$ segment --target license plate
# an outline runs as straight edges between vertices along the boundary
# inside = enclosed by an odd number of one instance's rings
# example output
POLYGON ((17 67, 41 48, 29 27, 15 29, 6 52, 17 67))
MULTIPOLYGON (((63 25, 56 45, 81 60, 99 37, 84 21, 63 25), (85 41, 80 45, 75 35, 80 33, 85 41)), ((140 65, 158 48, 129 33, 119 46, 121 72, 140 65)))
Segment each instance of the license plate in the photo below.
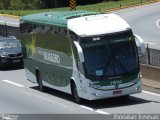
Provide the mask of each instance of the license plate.
POLYGON ((113 90, 113 95, 117 95, 122 94, 122 90, 115 90, 114 92, 113 90))
POLYGON ((17 63, 20 62, 20 59, 16 59, 18 60, 13 60, 13 63, 17 63))

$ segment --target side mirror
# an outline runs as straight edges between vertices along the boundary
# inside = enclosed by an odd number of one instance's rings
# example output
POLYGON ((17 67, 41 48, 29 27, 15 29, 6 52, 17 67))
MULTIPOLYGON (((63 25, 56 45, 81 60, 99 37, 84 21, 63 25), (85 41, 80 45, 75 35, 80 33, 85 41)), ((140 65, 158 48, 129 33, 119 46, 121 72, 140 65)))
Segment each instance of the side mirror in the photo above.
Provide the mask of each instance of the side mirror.
POLYGON ((135 36, 134 34, 136 43, 138 50, 138 54, 141 55, 145 54, 146 50, 144 41, 143 40, 140 36, 136 35, 135 36))
POLYGON ((77 65, 80 72, 84 75, 85 75, 84 66, 84 56, 83 51, 81 47, 78 43, 79 42, 74 41, 75 46, 76 46, 79 58, 79 61, 77 61, 77 65))
POLYGON ((80 62, 84 62, 84 56, 83 51, 80 45, 75 41, 74 42, 74 43, 77 49, 80 61, 80 62))
POLYGON ((85 65, 81 62, 78 62, 78 65, 77 63, 79 71, 84 75, 85 75, 84 66, 85 65))

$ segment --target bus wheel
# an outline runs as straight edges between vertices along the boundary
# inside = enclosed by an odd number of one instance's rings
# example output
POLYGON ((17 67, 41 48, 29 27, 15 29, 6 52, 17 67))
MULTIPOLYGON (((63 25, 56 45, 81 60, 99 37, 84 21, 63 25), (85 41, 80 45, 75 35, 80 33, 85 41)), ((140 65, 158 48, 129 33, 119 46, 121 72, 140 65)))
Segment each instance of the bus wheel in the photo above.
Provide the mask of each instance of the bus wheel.
POLYGON ((81 103, 81 99, 78 95, 78 93, 76 85, 73 83, 72 86, 72 95, 75 103, 80 104, 81 103))
POLYGON ((39 91, 43 92, 44 91, 44 87, 42 81, 42 77, 40 73, 38 72, 37 71, 36 78, 37 76, 38 89, 39 91))

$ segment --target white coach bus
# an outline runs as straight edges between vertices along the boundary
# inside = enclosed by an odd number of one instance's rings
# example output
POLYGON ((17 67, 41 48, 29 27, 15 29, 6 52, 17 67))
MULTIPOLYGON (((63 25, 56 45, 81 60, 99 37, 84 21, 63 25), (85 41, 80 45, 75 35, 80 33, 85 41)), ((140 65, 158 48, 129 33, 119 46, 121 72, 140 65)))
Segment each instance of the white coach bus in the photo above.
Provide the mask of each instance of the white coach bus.
POLYGON ((80 103, 82 98, 89 100, 94 100, 114 97, 127 96, 131 94, 140 93, 142 90, 142 84, 140 76, 140 67, 138 50, 136 44, 138 42, 140 49, 139 53, 144 53, 145 49, 143 40, 132 32, 131 28, 123 19, 118 16, 114 14, 99 13, 95 12, 83 11, 64 11, 62 12, 49 12, 30 15, 25 16, 21 18, 21 22, 20 26, 21 30, 21 38, 23 47, 24 63, 27 79, 38 84, 40 92, 44 90, 44 86, 48 87, 71 94, 72 94, 74 99, 76 103, 80 103))

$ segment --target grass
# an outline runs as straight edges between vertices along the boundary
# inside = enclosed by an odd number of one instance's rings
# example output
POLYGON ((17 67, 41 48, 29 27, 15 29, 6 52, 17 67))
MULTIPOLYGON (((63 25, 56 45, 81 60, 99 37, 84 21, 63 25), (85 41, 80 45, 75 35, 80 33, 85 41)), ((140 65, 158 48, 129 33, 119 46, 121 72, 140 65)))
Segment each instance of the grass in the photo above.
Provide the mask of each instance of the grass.
MULTIPOLYGON (((119 1, 112 1, 99 3, 95 4, 87 5, 79 5, 77 6, 77 10, 81 10, 96 11, 103 11, 114 8, 117 8, 129 5, 144 3, 154 1, 152 0, 121 0, 119 1)), ((33 10, 0 10, 0 13, 5 14, 9 14, 13 15, 22 16, 30 14, 43 12, 54 11, 61 11, 70 10, 70 7, 62 7, 60 8, 47 9, 33 10)))

